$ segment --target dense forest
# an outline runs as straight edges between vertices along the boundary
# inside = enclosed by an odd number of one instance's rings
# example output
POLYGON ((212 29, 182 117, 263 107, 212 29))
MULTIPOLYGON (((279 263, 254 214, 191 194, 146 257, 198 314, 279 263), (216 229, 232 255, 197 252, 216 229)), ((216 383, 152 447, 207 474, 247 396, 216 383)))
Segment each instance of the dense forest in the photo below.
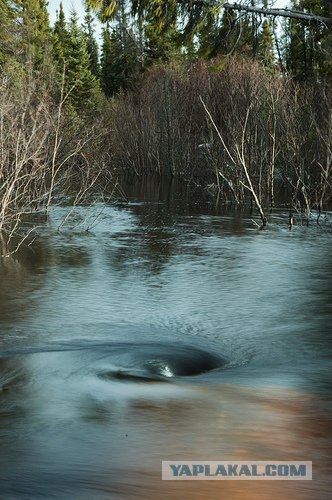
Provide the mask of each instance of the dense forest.
POLYGON ((111 194, 122 175, 175 177, 208 190, 222 202, 244 203, 253 199, 258 208, 271 206, 282 196, 292 208, 304 211, 327 209, 332 197, 332 111, 331 107, 332 49, 331 0, 293 0, 289 8, 295 15, 280 17, 256 11, 251 7, 273 8, 273 2, 241 2, 247 9, 218 0, 152 0, 87 0, 84 21, 81 25, 74 9, 67 20, 60 2, 55 25, 50 26, 46 0, 0 0, 0 230, 11 233, 26 213, 36 210, 47 210, 52 202, 70 193, 76 204, 92 192, 106 191, 111 194), (102 40, 97 42, 95 30, 96 19, 102 23, 102 40), (309 18, 296 17, 296 13, 307 13, 309 18))

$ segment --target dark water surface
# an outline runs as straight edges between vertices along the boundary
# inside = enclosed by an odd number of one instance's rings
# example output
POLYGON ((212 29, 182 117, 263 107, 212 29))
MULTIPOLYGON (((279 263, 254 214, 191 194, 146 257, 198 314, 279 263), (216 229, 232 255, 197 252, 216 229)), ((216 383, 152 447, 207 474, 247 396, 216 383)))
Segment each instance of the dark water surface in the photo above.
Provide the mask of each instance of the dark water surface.
POLYGON ((68 214, 67 207, 53 209, 49 224, 40 228, 35 244, 0 262, 0 498, 119 499, 217 498, 236 499, 324 499, 329 497, 331 462, 331 404, 332 234, 328 227, 299 225, 290 232, 287 226, 287 210, 277 209, 270 216, 268 229, 259 232, 250 213, 216 208, 183 192, 172 193, 162 189, 158 192, 129 193, 130 204, 96 202, 93 206, 76 208, 58 233, 56 229, 68 214), (313 462, 313 481, 233 481, 161 482, 161 460, 270 460, 308 460, 313 462))

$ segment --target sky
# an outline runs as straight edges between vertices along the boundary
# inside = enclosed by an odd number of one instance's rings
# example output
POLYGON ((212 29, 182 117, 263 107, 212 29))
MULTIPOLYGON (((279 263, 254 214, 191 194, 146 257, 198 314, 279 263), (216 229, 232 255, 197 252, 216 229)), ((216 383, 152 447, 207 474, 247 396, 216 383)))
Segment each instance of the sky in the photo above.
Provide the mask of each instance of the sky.
MULTIPOLYGON (((62 2, 66 18, 68 19, 71 10, 74 9, 76 10, 82 20, 84 16, 84 8, 82 0, 62 0, 62 2)), ((56 11, 59 10, 59 7, 61 0, 48 0, 48 8, 50 15, 50 20, 52 26, 56 19, 56 11)))
MULTIPOLYGON (((59 9, 60 3, 62 1, 64 11, 66 20, 68 21, 70 14, 73 9, 77 12, 80 22, 83 23, 85 10, 84 4, 84 0, 48 0, 48 8, 50 19, 50 24, 53 26, 56 19, 56 13, 59 9)), ((96 20, 94 24, 96 39, 100 41, 101 34, 102 30, 101 28, 101 24, 96 20)))

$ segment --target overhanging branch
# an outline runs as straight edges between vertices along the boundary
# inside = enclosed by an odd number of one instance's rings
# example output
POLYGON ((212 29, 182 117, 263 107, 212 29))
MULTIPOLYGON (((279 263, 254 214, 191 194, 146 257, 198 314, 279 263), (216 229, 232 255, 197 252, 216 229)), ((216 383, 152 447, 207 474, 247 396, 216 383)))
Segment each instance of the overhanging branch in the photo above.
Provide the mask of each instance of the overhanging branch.
POLYGON ((312 22, 312 21, 324 24, 331 24, 331 18, 304 13, 290 10, 286 8, 282 9, 260 7, 248 6, 236 3, 232 4, 226 3, 222 7, 229 9, 241 11, 253 12, 261 14, 268 16, 272 16, 277 17, 277 16, 297 19, 300 20, 312 22))

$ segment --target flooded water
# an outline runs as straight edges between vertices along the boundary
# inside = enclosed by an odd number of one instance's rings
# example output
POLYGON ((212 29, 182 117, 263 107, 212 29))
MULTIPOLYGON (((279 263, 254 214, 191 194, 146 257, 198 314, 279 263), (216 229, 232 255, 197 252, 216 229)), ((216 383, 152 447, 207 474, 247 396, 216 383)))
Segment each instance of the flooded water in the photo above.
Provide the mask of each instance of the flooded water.
POLYGON ((17 255, 0 260, 0 497, 6 499, 170 499, 327 499, 331 486, 331 404, 332 234, 330 226, 301 225, 299 220, 291 232, 287 227, 288 210, 273 210, 266 230, 259 231, 250 213, 216 208, 211 200, 200 201, 186 192, 162 190, 128 192, 129 203, 96 202, 91 206, 79 207, 69 215, 66 206, 53 209, 48 224, 41 224, 35 242, 28 248, 21 247, 17 255), (161 460, 234 461, 313 461, 313 481, 196 481, 170 482, 161 480, 161 460))

